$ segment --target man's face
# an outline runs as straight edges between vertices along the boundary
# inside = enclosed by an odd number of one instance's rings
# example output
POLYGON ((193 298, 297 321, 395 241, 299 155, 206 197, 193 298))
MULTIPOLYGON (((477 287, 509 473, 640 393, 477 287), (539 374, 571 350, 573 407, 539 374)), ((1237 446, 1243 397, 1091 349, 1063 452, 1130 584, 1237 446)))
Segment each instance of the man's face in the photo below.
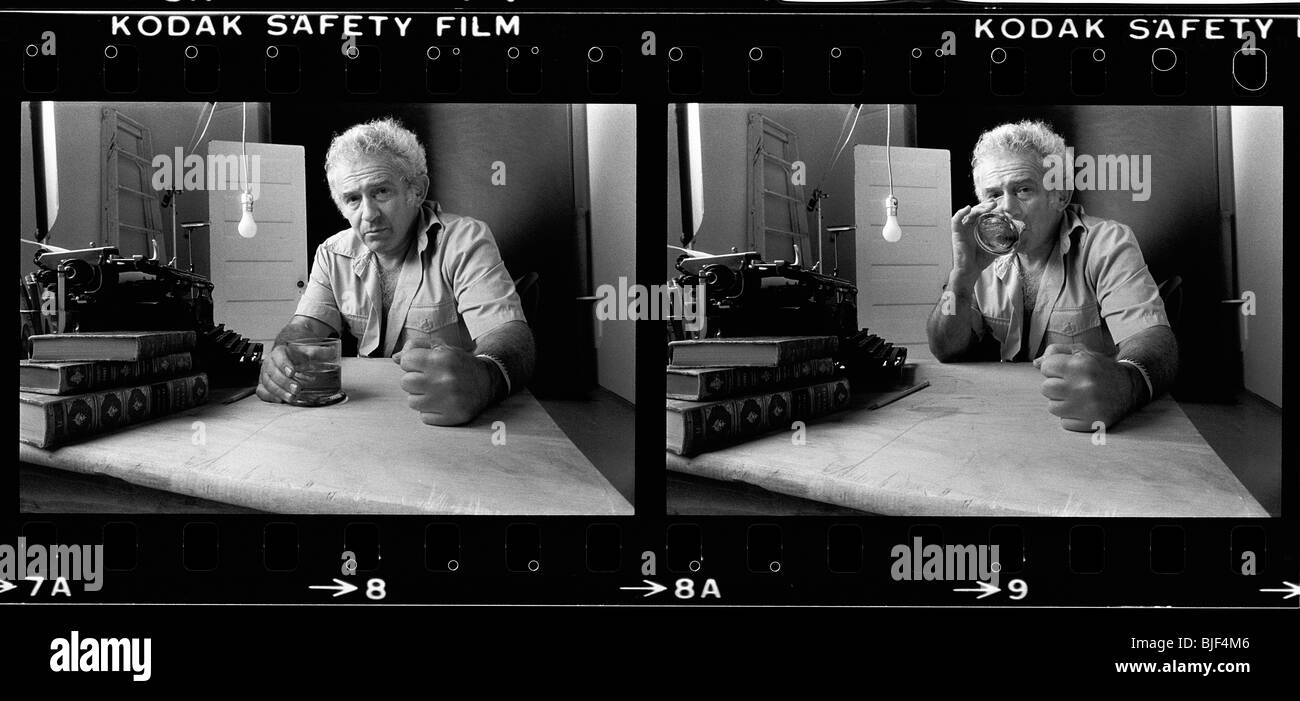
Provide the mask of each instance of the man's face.
POLYGON ((353 229, 371 251, 383 256, 396 256, 404 253, 418 216, 423 195, 423 183, 408 184, 394 165, 382 157, 366 156, 354 161, 336 165, 327 175, 334 201, 353 229))
POLYGON ((1057 235, 1062 213, 1067 202, 1063 193, 1044 189, 1044 169, 1040 161, 1028 154, 1002 153, 981 159, 973 174, 977 197, 982 201, 996 200, 996 210, 1004 212, 1025 225, 1017 250, 1024 251, 1036 249, 1057 235))

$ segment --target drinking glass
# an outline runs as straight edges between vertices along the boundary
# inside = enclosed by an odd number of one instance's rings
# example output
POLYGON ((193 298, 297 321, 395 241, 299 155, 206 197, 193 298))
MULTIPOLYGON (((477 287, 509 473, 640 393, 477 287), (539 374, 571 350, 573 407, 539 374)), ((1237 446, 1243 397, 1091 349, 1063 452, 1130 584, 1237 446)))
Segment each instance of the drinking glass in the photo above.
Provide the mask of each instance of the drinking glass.
POLYGON ((295 404, 306 406, 322 406, 334 403, 343 397, 341 386, 341 340, 337 338, 309 338, 290 341, 287 345, 287 351, 294 368, 294 379, 299 386, 295 404))
POLYGON ((998 210, 981 214, 977 221, 976 232, 976 241, 980 248, 991 254, 1001 256, 1013 251, 1023 229, 1022 225, 1007 214, 998 210))

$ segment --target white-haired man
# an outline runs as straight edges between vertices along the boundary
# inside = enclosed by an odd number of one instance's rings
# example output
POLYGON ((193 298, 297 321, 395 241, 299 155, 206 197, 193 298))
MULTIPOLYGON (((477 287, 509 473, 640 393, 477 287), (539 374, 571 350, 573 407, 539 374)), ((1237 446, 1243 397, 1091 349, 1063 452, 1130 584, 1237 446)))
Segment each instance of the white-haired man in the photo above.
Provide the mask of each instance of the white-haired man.
POLYGON ((309 282, 296 311, 264 360, 256 394, 265 401, 294 403, 300 388, 284 344, 294 339, 352 334, 360 356, 393 357, 405 371, 400 387, 409 394, 409 404, 426 424, 455 425, 471 421, 485 408, 528 383, 534 364, 534 342, 514 287, 489 228, 481 221, 445 212, 434 202, 425 200, 429 184, 425 149, 414 134, 390 118, 353 126, 332 141, 324 164, 332 198, 350 226, 318 246, 309 282))
POLYGON ((928 335, 931 352, 942 362, 996 357, 1004 361, 1033 361, 1043 374, 1042 392, 1064 429, 1094 431, 1098 421, 1108 428, 1168 389, 1177 374, 1178 350, 1158 290, 1130 228, 1117 222, 1089 216, 1070 202, 1071 191, 1050 188, 1046 175, 1055 157, 1067 166, 1065 141, 1043 122, 1027 121, 999 126, 981 135, 970 161, 978 204, 961 208, 952 217, 953 265, 944 293, 928 321, 928 335), (975 243, 977 218, 990 211, 1002 211, 1024 227, 1012 252, 997 257, 975 243))

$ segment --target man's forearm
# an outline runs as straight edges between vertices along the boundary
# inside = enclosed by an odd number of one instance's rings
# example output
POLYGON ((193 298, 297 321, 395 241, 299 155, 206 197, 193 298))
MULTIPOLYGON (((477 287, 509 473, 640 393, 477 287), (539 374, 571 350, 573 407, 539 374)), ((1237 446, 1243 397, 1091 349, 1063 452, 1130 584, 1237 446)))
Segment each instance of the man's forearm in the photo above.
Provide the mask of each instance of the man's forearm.
POLYGON ((510 321, 476 340, 475 355, 489 355, 500 361, 505 367, 510 379, 509 386, 512 391, 517 391, 528 384, 533 373, 535 361, 535 349, 533 335, 528 325, 521 321, 510 321))
MULTIPOLYGON (((1168 326, 1155 326, 1144 330, 1124 340, 1118 347, 1117 360, 1128 360, 1141 365, 1151 383, 1151 392, 1145 398, 1148 402, 1161 395, 1173 386, 1178 370, 1178 347, 1176 338, 1168 326)), ((1135 409, 1145 402, 1139 400, 1135 409)), ((1145 394, 1145 380, 1142 380, 1143 388, 1145 394)))
POLYGON ((944 362, 958 360, 969 351, 974 337, 972 329, 974 325, 972 317, 975 313, 971 304, 973 285, 954 273, 949 276, 949 284, 929 317, 927 324, 927 334, 931 351, 937 360, 944 362))

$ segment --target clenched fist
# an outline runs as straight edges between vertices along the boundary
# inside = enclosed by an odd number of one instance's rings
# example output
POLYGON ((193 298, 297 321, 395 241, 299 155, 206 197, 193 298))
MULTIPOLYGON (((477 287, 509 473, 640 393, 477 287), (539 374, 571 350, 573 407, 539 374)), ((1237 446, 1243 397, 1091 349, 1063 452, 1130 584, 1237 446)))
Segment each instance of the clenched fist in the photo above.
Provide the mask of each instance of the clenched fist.
POLYGON ((1101 421, 1108 430, 1137 406, 1139 399, 1132 372, 1128 367, 1111 357, 1076 344, 1050 344, 1043 355, 1034 361, 1044 378, 1041 389, 1043 395, 1049 399, 1049 412, 1059 417, 1063 428, 1074 431, 1093 431, 1095 422, 1101 421))
POLYGON ((400 386, 408 395, 408 405, 420 414, 424 424, 449 426, 463 424, 472 420, 491 403, 494 396, 494 379, 491 372, 500 372, 488 362, 458 348, 444 345, 433 346, 428 339, 410 339, 401 351, 392 358, 407 372, 401 377, 400 386))

